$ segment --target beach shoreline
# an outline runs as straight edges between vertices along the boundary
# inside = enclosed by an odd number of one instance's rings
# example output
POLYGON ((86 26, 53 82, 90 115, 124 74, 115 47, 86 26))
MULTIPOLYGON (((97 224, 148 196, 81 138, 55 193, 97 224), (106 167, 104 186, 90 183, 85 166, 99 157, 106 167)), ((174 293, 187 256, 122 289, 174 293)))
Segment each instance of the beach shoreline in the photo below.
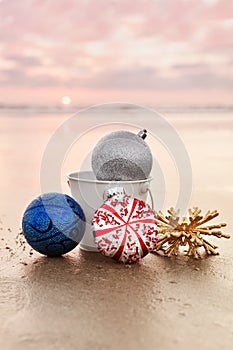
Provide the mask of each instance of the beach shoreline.
MULTIPOLYGON (((0 212, 0 312, 2 321, 0 327, 0 347, 7 350, 48 349, 88 349, 113 350, 121 348, 136 349, 190 349, 231 349, 233 337, 233 303, 232 299, 233 283, 233 239, 220 239, 209 237, 209 241, 217 245, 220 255, 197 259, 181 256, 174 258, 168 258, 153 254, 146 256, 140 265, 125 266, 103 257, 100 253, 84 252, 78 247, 62 258, 47 258, 31 250, 21 234, 21 220, 24 210, 31 200, 40 194, 40 165, 46 145, 56 129, 60 125, 68 118, 67 113, 57 116, 47 114, 43 116, 33 113, 27 116, 17 113, 1 115, 1 135, 0 148, 1 160, 0 189, 1 193, 0 212)), ((186 110, 186 114, 165 114, 164 117, 179 134, 187 150, 192 164, 193 182, 192 195, 189 202, 189 207, 198 206, 204 211, 217 209, 221 214, 214 222, 225 222, 229 225, 223 231, 233 233, 232 204, 233 184, 232 161, 233 153, 232 132, 233 122, 231 113, 208 114, 189 114, 186 110)), ((166 183, 166 197, 162 206, 163 212, 176 201, 179 185, 176 167, 166 154, 158 140, 148 137, 148 141, 156 158, 160 162, 166 183)), ((64 192, 69 194, 69 189, 66 183, 66 173, 77 169, 79 165, 88 166, 89 162, 79 151, 86 147, 87 153, 102 133, 114 129, 112 125, 85 136, 71 149, 64 162, 61 172, 61 185, 64 192)), ((152 189, 156 201, 158 196, 157 189, 157 178, 155 173, 152 189)), ((109 119, 109 123, 114 122, 115 115, 109 119)), ((138 118, 137 124, 142 123, 138 118)), ((148 122, 149 127, 154 125, 148 122)))

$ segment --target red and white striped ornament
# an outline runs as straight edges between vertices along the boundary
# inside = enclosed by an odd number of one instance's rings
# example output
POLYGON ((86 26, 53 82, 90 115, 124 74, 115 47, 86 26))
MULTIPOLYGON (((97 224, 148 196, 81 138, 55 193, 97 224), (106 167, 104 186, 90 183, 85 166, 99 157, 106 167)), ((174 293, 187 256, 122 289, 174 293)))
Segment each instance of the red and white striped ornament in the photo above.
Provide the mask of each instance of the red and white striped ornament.
POLYGON ((153 211, 150 206, 143 201, 131 197, 127 195, 116 195, 105 202, 96 212, 92 221, 95 240, 99 250, 104 255, 120 261, 124 263, 129 263, 140 262, 142 258, 155 248, 157 241, 157 225, 155 213, 153 211))

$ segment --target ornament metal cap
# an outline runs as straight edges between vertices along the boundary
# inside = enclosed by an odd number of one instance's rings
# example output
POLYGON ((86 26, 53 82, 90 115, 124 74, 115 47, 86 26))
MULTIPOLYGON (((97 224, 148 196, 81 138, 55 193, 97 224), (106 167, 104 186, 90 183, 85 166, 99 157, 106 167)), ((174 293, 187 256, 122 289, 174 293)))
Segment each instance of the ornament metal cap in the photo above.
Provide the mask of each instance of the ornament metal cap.
POLYGON ((140 131, 139 131, 137 135, 143 139, 144 140, 147 136, 147 131, 148 130, 144 129, 140 131))
POLYGON ((110 189, 105 190, 104 195, 104 200, 110 199, 111 198, 116 195, 125 195, 126 193, 124 188, 119 186, 115 186, 117 187, 108 188, 110 189))

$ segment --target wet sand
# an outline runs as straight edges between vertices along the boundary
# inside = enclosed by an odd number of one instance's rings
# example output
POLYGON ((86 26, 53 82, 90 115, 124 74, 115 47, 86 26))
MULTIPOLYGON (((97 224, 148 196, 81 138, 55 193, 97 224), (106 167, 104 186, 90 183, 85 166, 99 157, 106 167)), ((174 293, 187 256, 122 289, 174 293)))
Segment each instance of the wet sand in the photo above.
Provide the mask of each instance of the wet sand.
MULTIPOLYGON (((0 234, 0 349, 91 349, 195 349, 199 347, 203 349, 231 349, 233 338, 233 240, 208 238, 210 241, 217 244, 220 255, 197 260, 182 256, 175 258, 167 258, 152 254, 145 257, 140 265, 126 266, 105 258, 99 254, 81 251, 78 247, 70 253, 61 258, 46 258, 31 250, 20 234, 21 217, 25 207, 39 192, 39 173, 40 161, 45 145, 54 129, 65 119, 66 115, 56 118, 49 116, 42 120, 39 116, 25 120, 25 116, 1 116, 1 156, 3 167, 1 171, 0 234), (33 134, 33 127, 38 131, 33 134), (27 174, 33 168, 33 173, 27 174)), ((222 215, 216 221, 228 222, 225 232, 233 233, 232 205, 233 186, 232 181, 232 117, 223 115, 215 119, 214 126, 208 117, 208 127, 203 128, 204 121, 200 115, 198 121, 192 116, 192 126, 186 126, 187 120, 172 118, 171 122, 184 140, 192 161, 194 179, 193 190, 190 206, 199 205, 203 210, 218 209, 222 215)), ((164 206, 171 205, 173 194, 168 193, 164 206)))

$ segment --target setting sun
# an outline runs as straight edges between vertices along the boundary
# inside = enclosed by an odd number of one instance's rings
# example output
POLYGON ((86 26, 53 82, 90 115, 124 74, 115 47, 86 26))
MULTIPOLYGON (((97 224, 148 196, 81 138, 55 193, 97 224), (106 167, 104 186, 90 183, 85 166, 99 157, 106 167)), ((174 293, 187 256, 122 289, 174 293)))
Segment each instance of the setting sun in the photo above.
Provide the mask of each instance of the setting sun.
POLYGON ((67 105, 69 105, 71 102, 71 98, 68 96, 63 96, 61 100, 62 104, 67 105))

